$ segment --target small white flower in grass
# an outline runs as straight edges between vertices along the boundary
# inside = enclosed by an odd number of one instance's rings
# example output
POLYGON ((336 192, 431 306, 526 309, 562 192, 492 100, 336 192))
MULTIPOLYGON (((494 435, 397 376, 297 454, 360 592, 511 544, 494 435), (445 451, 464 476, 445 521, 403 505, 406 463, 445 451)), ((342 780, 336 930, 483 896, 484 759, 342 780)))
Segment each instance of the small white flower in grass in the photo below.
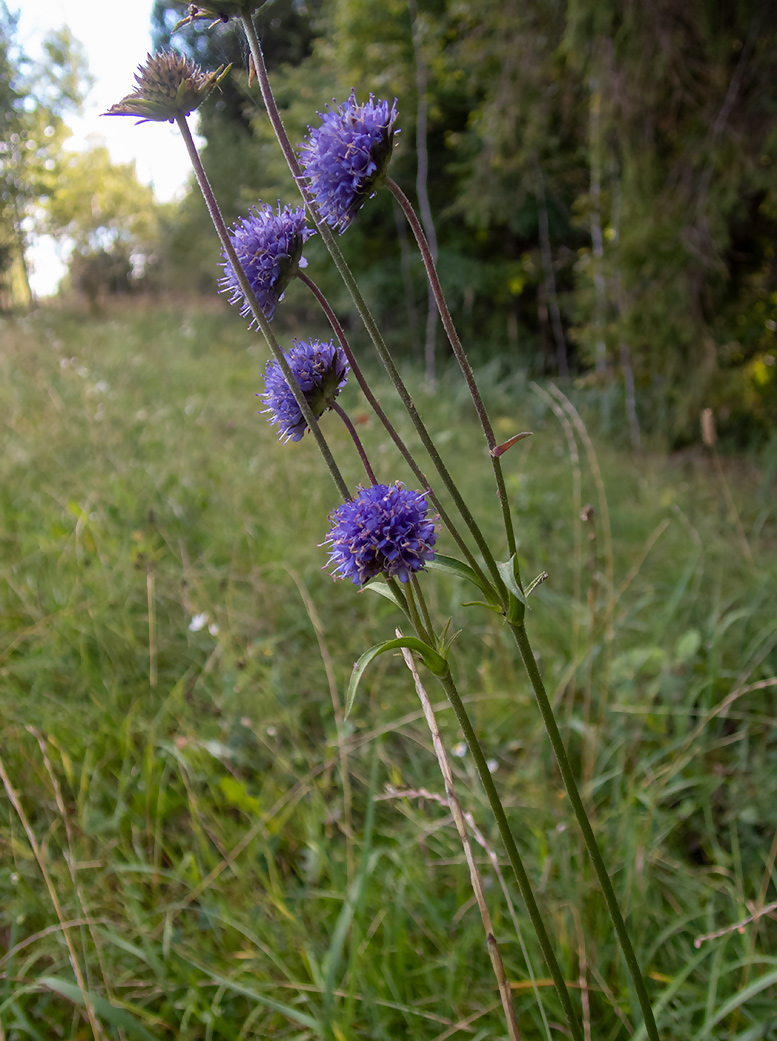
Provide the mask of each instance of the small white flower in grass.
POLYGON ((193 616, 189 625, 189 630, 192 632, 198 632, 205 628, 208 624, 208 613, 198 613, 193 616))
POLYGON ((452 747, 451 752, 452 755, 457 758, 462 758, 466 755, 467 749, 466 743, 462 742, 458 742, 452 747))
POLYGON ((490 774, 494 774, 499 769, 499 765, 498 761, 494 758, 489 758, 487 761, 487 766, 490 774))

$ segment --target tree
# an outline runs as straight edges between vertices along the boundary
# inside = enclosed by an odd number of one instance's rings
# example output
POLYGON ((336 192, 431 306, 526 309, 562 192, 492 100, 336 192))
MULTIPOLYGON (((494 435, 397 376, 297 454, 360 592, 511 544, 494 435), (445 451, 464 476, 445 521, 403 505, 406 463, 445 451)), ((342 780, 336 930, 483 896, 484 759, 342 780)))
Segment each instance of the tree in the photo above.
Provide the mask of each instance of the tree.
MULTIPOLYGON (((759 0, 724 6, 713 0, 693 0, 681 10, 672 0, 619 4, 606 0, 390 0, 330 0, 317 4, 277 0, 257 12, 277 99, 293 141, 335 95, 341 101, 351 89, 399 101, 400 127, 390 174, 422 204, 425 188, 438 240, 440 274, 464 342, 470 351, 539 373, 588 373, 610 401, 612 386, 625 400, 618 424, 638 447, 641 430, 659 432, 675 445, 696 436, 700 408, 716 408, 719 430, 768 430, 777 410, 777 188, 777 25, 759 0), (418 182, 419 144, 427 154, 426 174, 418 182)), ((222 97, 202 114, 201 129, 208 141, 204 159, 229 220, 255 201, 296 198, 246 74, 236 68, 222 97)), ((390 201, 380 192, 341 240, 347 258, 358 265, 370 304, 386 319, 389 342, 406 351, 427 292, 420 266, 398 234, 390 201)), ((242 69, 246 52, 231 28, 197 26, 174 41, 209 66, 234 59, 242 69)), ((315 275, 337 306, 348 301, 326 268, 315 275)), ((307 252, 313 263, 319 245, 313 239, 307 252)))
POLYGON ((11 14, 4 2, 0 2, 0 307, 32 300, 26 264, 27 239, 37 229, 43 207, 61 178, 61 149, 69 133, 65 123, 65 116, 79 107, 88 84, 88 76, 82 48, 66 28, 50 34, 44 40, 42 61, 33 63, 17 42, 18 17, 11 14))
POLYGON ((151 188, 139 182, 134 164, 113 164, 106 148, 101 146, 82 152, 63 153, 60 161, 59 182, 46 201, 42 226, 50 235, 73 245, 70 266, 71 281, 93 300, 102 292, 128 292, 134 279, 141 275, 152 261, 158 238, 158 211, 151 188))

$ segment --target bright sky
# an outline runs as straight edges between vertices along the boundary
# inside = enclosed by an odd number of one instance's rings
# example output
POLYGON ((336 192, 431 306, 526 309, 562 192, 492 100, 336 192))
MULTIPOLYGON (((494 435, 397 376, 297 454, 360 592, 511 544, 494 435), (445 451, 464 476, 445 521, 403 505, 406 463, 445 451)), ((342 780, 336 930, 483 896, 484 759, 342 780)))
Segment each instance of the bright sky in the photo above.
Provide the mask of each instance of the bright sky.
MULTIPOLYGON (((95 81, 81 116, 67 120, 75 135, 66 142, 69 149, 80 149, 92 143, 107 145, 113 160, 122 163, 134 161, 140 180, 153 185, 158 200, 167 201, 182 193, 190 168, 184 146, 177 130, 169 123, 146 123, 137 126, 129 116, 100 118, 100 114, 135 88, 134 74, 150 50, 150 16, 152 0, 37 0, 9 0, 9 7, 20 12, 20 41, 33 58, 40 56, 40 43, 48 31, 67 25, 85 48, 90 71, 95 81)), ((42 240, 33 247, 30 258, 34 291, 40 296, 53 292, 66 269, 51 240, 42 240)))

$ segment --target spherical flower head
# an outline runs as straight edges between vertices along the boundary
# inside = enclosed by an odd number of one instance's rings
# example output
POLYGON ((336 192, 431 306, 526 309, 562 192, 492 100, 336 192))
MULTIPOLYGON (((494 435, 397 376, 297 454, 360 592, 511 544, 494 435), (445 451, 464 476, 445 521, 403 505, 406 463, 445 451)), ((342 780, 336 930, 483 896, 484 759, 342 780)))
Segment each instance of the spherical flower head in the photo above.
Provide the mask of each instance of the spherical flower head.
POLYGON ((358 489, 356 497, 337 508, 330 516, 330 527, 325 544, 331 544, 331 556, 328 563, 334 565, 333 577, 350 578, 355 585, 360 585, 381 574, 407 583, 413 573, 424 568, 425 563, 433 559, 436 536, 434 523, 427 518, 428 504, 424 492, 407 490, 400 482, 388 485, 380 484, 358 489))
POLYGON ((139 117, 139 122, 150 121, 173 121, 180 116, 187 116, 201 104, 214 88, 227 74, 229 67, 222 66, 213 73, 204 73, 200 66, 181 55, 165 51, 147 57, 146 64, 139 67, 135 77, 137 85, 135 91, 110 108, 104 115, 129 115, 139 117))
POLYGON ((373 195, 385 180, 393 148, 396 99, 390 109, 387 101, 374 101, 373 96, 363 105, 358 104, 353 91, 348 102, 319 114, 323 124, 317 129, 309 128, 308 138, 300 147, 301 162, 323 219, 332 227, 339 227, 341 235, 366 200, 373 195))
MULTIPOLYGON (((277 303, 281 300, 290 281, 308 263, 302 256, 303 244, 315 231, 307 227, 304 208, 281 207, 279 202, 277 212, 270 206, 260 204, 251 210, 248 217, 239 219, 230 233, 230 237, 240 262, 263 313, 269 321, 273 318, 277 303)), ((251 308, 243 293, 232 265, 224 255, 224 275, 220 281, 221 291, 231 293, 230 304, 241 302, 241 315, 249 316, 251 308)))
MULTIPOLYGON (((349 367, 345 354, 339 345, 312 340, 308 342, 294 340, 292 349, 283 352, 294 376, 317 419, 327 410, 331 408, 340 391, 346 384, 349 367)), ((268 407, 264 410, 270 423, 278 423, 280 440, 300 441, 307 429, 307 423, 277 361, 273 360, 268 363, 265 374, 265 392, 261 395, 268 407)))

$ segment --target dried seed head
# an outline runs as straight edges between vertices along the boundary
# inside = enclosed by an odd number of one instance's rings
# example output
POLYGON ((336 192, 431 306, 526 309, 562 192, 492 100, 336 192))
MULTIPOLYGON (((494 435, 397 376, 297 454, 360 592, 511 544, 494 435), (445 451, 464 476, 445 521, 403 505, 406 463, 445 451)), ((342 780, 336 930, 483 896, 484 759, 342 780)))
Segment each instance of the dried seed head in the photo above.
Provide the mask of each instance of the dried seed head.
POLYGON ((201 104, 213 89, 227 74, 229 67, 223 66, 211 73, 204 73, 200 66, 180 55, 170 52, 158 52, 155 56, 148 55, 146 64, 140 66, 135 76, 137 86, 135 90, 109 109, 104 115, 124 115, 137 116, 140 121, 173 121, 178 117, 187 115, 201 104))

